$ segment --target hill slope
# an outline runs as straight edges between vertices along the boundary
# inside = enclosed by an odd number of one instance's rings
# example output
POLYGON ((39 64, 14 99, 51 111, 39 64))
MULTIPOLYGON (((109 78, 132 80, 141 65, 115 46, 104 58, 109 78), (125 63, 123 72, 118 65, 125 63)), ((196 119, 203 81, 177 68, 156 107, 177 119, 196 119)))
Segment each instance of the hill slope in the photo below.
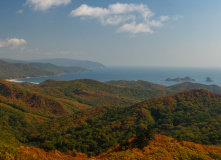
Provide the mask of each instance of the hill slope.
POLYGON ((158 84, 153 83, 146 81, 141 80, 137 81, 130 81, 120 80, 114 81, 115 80, 106 82, 107 83, 116 85, 121 86, 132 88, 142 89, 153 90, 161 90, 165 88, 165 86, 158 84))
POLYGON ((221 87, 217 85, 207 85, 198 83, 186 82, 181 83, 170 86, 167 87, 162 85, 153 83, 146 81, 141 80, 135 81, 118 80, 114 81, 109 81, 105 83, 121 86, 132 88, 144 89, 149 90, 165 90, 180 91, 195 89, 205 89, 210 91, 214 93, 221 93, 221 87))
POLYGON ((111 160, 116 159, 120 160, 131 159, 138 159, 142 160, 147 158, 153 160, 173 160, 182 159, 184 160, 189 159, 212 160, 217 160, 221 159, 221 147, 215 146, 210 146, 197 144, 190 142, 183 141, 179 141, 173 138, 165 136, 156 135, 154 141, 150 141, 149 145, 145 147, 141 150, 136 148, 130 148, 126 150, 117 151, 118 145, 110 149, 106 152, 99 155, 95 157, 88 158, 88 156, 84 154, 80 153, 76 153, 76 151, 69 151, 67 155, 67 153, 62 153, 56 150, 47 152, 42 149, 37 148, 33 147, 24 147, 22 146, 16 149, 5 145, 0 146, 0 159, 9 160, 14 159, 18 160, 29 159, 33 159, 50 160, 54 159, 61 160, 85 160, 89 159, 94 160, 94 159, 99 160, 111 160))
POLYGON ((197 89, 205 89, 210 91, 214 93, 221 93, 221 87, 216 85, 208 85, 196 83, 186 82, 182 83, 181 83, 167 87, 166 88, 171 90, 180 91, 186 90, 197 89))
POLYGON ((37 115, 46 116, 44 117, 50 116, 54 117, 55 116, 60 116, 67 115, 70 111, 59 101, 52 97, 47 96, 34 92, 32 92, 17 85, 3 80, 0 80, 0 103, 2 103, 6 105, 8 105, 23 112, 29 113, 33 113, 37 115))
POLYGON ((48 80, 31 89, 33 91, 59 98, 60 97, 70 100, 80 102, 78 103, 86 104, 92 106, 105 105, 109 105, 124 106, 133 104, 149 98, 158 97, 167 95, 175 93, 174 91, 160 90, 154 90, 156 91, 149 90, 145 90, 130 88, 122 87, 105 83, 100 82, 95 80, 86 79, 82 79, 80 80, 66 81, 62 81, 48 80))
POLYGON ((5 61, 1 60, 0 61, 0 77, 1 79, 18 78, 34 77, 45 76, 53 76, 61 73, 68 72, 81 72, 88 71, 88 70, 83 68, 77 67, 61 67, 50 64, 38 63, 27 64, 25 63, 9 63, 5 61))
POLYGON ((101 153, 107 150, 117 144, 132 137, 135 134, 142 132, 143 129, 147 128, 151 128, 155 129, 157 133, 171 136, 176 138, 203 144, 210 144, 221 145, 221 122, 220 118, 221 108, 221 95, 212 93, 205 90, 191 90, 181 92, 174 95, 160 98, 153 98, 129 107, 96 107, 90 110, 86 110, 67 117, 60 118, 50 123, 43 124, 37 129, 28 133, 31 135, 30 142, 35 143, 39 141, 43 142, 40 147, 47 149, 52 148, 63 150, 67 149, 71 150, 75 149, 81 152, 87 153, 91 152, 97 154, 101 153))
POLYGON ((215 94, 206 90, 198 89, 193 89, 195 90, 184 91, 171 96, 164 97, 151 99, 135 105, 134 107, 144 108, 150 111, 152 116, 155 121, 155 126, 157 133, 166 135, 174 137, 182 136, 184 140, 205 144, 221 144, 221 121, 220 117, 221 109, 221 94, 215 94))
POLYGON ((49 72, 35 67, 28 64, 21 64, 23 63, 14 64, 10 63, 0 60, 0 78, 5 78, 3 79, 12 78, 21 78, 38 76, 49 75, 51 76, 55 74, 53 72, 49 72))
POLYGON ((122 151, 115 151, 116 147, 109 151, 100 155, 96 158, 119 159, 117 160, 132 159, 146 159, 148 156, 148 159, 155 160, 174 160, 181 159, 185 160, 190 159, 195 159, 208 160, 221 159, 221 147, 215 146, 211 146, 196 144, 191 142, 181 141, 175 139, 170 137, 160 135, 156 135, 154 141, 150 141, 149 145, 145 147, 141 150, 136 148, 130 149, 132 148, 122 151))

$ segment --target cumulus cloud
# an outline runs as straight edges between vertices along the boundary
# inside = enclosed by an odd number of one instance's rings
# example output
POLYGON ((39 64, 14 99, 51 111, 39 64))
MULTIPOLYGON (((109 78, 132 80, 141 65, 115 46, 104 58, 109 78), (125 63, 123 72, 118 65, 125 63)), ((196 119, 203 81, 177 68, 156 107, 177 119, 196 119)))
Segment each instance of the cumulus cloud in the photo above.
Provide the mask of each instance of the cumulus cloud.
POLYGON ((149 9, 147 5, 143 4, 131 4, 115 3, 117 4, 112 4, 105 8, 88 6, 87 4, 83 4, 79 7, 75 9, 70 12, 70 16, 75 17, 80 17, 85 18, 87 17, 93 19, 97 19, 101 24, 106 25, 114 25, 118 26, 117 32, 129 32, 134 34, 139 33, 153 33, 153 27, 161 27, 163 26, 163 22, 167 21, 171 18, 168 16, 162 16, 157 19, 154 19, 154 13, 149 9))
POLYGON ((26 4, 29 5, 34 8, 34 10, 44 11, 54 6, 66 5, 72 2, 70 1, 72 0, 26 0, 26 4))
POLYGON ((3 47, 9 47, 16 48, 20 46, 25 45, 27 43, 26 40, 22 39, 12 38, 13 39, 0 40, 0 48, 3 47))

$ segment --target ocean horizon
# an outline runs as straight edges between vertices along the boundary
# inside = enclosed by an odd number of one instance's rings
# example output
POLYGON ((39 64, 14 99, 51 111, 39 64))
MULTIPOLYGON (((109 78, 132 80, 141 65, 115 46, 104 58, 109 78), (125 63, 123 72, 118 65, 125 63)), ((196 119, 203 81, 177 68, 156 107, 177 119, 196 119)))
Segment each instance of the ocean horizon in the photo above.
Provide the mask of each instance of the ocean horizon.
POLYGON ((182 78, 187 77, 187 76, 196 80, 192 83, 199 83, 209 85, 217 85, 221 86, 221 68, 186 68, 164 67, 104 67, 106 68, 92 69, 91 68, 91 72, 66 73, 64 73, 58 76, 38 77, 37 77, 18 79, 18 81, 30 82, 35 83, 40 83, 49 79, 52 79, 60 81, 67 81, 79 79, 92 79, 97 80, 103 82, 105 82, 113 80, 121 80, 134 81, 141 80, 148 81, 153 83, 160 84, 167 86, 173 85, 178 83, 182 83, 182 81, 178 82, 170 81, 165 81, 166 78, 182 78), (213 81, 214 82, 206 82, 206 77, 210 77, 213 81))

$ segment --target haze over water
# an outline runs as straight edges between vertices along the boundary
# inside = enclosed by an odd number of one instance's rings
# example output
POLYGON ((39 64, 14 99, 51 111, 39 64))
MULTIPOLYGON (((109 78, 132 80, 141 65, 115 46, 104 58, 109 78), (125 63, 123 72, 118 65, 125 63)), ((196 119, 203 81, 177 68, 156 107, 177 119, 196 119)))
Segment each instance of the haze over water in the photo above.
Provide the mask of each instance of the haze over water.
POLYGON ((59 76, 49 77, 27 78, 29 79, 20 79, 20 81, 24 81, 31 82, 40 83, 48 79, 53 79, 61 81, 65 81, 79 79, 92 79, 104 82, 112 80, 128 80, 130 81, 135 80, 135 81, 139 80, 143 80, 159 84, 162 84, 168 86, 179 83, 182 83, 180 82, 168 82, 164 80, 167 78, 182 78, 188 76, 196 80, 196 81, 192 83, 200 83, 209 85, 214 84, 221 86, 221 69, 210 68, 204 69, 206 68, 169 68, 143 67, 105 67, 107 68, 98 69, 94 69, 90 72, 70 73, 65 73, 59 76), (205 82, 205 81, 207 77, 210 77, 215 82, 205 82))

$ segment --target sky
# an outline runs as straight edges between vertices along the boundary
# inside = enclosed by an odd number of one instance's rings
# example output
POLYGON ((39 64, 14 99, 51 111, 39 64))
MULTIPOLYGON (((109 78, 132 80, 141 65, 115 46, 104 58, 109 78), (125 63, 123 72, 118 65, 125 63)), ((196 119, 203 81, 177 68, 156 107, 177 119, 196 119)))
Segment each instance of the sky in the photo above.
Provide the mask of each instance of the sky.
POLYGON ((0 0, 0 58, 8 58, 22 60, 40 59, 49 58, 63 58, 85 60, 89 60, 102 63, 107 66, 147 66, 170 67, 221 67, 221 0, 182 0, 184 1, 175 0, 98 0, 0 0))

